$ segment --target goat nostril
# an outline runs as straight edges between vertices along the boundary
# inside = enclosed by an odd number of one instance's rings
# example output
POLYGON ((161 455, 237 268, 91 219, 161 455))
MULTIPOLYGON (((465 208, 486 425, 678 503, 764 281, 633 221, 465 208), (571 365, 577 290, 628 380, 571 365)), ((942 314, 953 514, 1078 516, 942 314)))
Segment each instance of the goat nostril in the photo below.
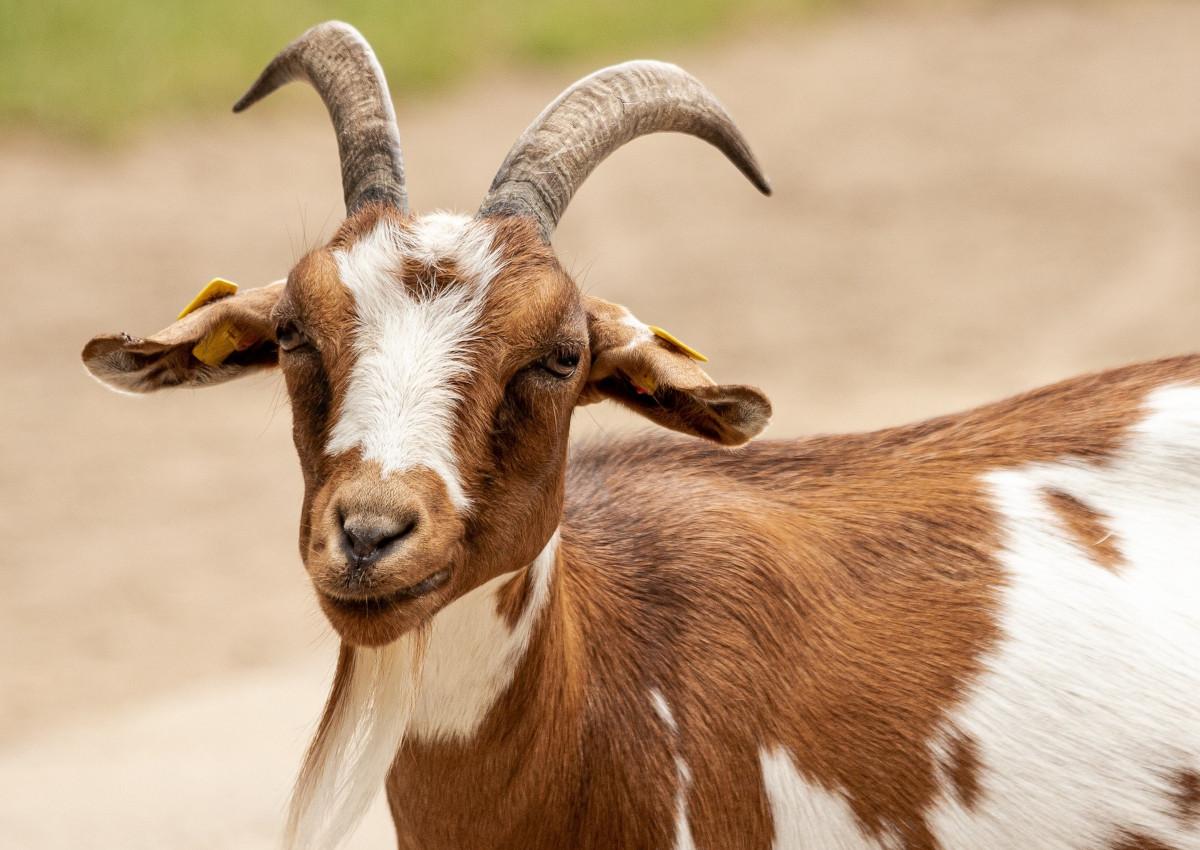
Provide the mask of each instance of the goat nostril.
POLYGON ((417 515, 413 515, 404 517, 398 520, 399 531, 394 536, 395 539, 401 539, 411 534, 416 527, 417 523, 417 515))
POLYGON ((376 516, 351 515, 342 520, 342 544, 348 555, 358 562, 368 562, 378 557, 394 543, 410 534, 416 528, 417 520, 415 516, 396 519, 376 516))

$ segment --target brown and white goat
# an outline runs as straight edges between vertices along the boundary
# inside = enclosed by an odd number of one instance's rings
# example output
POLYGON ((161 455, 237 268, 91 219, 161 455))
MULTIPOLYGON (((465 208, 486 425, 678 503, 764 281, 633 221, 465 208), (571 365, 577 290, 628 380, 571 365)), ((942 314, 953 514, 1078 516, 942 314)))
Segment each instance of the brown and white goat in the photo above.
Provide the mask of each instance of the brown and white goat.
POLYGON ((277 364, 286 378, 305 487, 299 546, 322 607, 343 640, 332 694, 294 795, 290 832, 297 847, 335 847, 384 784, 402 848, 711 848, 1161 850, 1200 849, 1200 356, 1181 357, 1086 376, 970 412, 876 433, 745 443, 766 425, 770 404, 755 388, 714 385, 683 348, 614 305, 583 295, 557 262, 548 240, 573 191, 602 158, 632 137, 660 130, 688 131, 718 146, 765 192, 766 184, 731 120, 696 81, 674 67, 644 61, 602 71, 573 86, 541 115, 514 147, 475 218, 408 213, 396 126, 383 78, 367 45, 352 28, 332 22, 304 34, 269 66, 239 108, 295 77, 310 80, 326 102, 338 133, 348 218, 331 242, 302 259, 285 282, 211 301, 152 338, 97 336, 83 351, 89 371, 128 392, 213 383, 277 364), (572 409, 611 398, 667 427, 709 440, 637 438, 567 454, 572 409))

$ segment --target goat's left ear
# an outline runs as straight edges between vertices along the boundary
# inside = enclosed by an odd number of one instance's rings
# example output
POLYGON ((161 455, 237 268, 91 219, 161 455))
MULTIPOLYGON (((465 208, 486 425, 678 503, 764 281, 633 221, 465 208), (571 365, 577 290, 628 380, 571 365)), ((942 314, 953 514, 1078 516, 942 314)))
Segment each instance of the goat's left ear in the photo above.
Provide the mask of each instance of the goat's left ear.
POLYGON ((115 390, 132 393, 144 393, 175 386, 202 386, 218 383, 278 364, 278 353, 271 313, 285 286, 283 281, 235 294, 227 294, 233 287, 213 289, 213 284, 186 309, 178 321, 155 335, 141 340, 121 333, 94 337, 83 349, 82 356, 85 367, 97 379, 115 390))
POLYGON ((653 330, 635 318, 622 306, 585 296, 591 351, 591 369, 580 401, 583 405, 609 398, 668 428, 733 446, 745 443, 765 429, 771 414, 771 403, 758 388, 740 385, 717 385, 694 361, 700 356, 665 333, 653 330))

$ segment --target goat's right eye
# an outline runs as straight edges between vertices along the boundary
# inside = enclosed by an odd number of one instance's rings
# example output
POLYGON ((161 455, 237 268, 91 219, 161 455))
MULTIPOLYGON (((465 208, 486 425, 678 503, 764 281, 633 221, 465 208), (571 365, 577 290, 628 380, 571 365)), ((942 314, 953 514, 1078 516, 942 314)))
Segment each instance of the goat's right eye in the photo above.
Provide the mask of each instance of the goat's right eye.
POLYGON ((292 351, 307 343, 307 339, 303 333, 293 323, 287 323, 279 327, 276 332, 276 337, 279 347, 284 351, 292 351))
POLYGON ((536 364, 557 378, 566 379, 573 376, 579 361, 579 353, 575 351, 561 350, 544 357, 536 364))

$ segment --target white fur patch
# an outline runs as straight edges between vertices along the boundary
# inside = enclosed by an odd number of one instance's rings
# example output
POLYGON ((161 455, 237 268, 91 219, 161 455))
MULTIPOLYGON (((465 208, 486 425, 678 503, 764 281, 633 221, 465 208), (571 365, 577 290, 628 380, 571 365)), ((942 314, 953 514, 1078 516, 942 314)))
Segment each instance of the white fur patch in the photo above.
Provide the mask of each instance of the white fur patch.
POLYGON ((675 813, 675 835, 674 850, 696 850, 688 818, 687 796, 691 785, 692 777, 689 767, 678 751, 678 739, 679 727, 670 707, 661 691, 654 687, 649 693, 655 712, 671 734, 676 772, 675 813))
POLYGON ((895 841, 880 843, 865 834, 846 799, 804 779, 799 773, 787 748, 778 746, 772 749, 760 748, 759 757, 765 789, 774 827, 773 850, 893 850, 899 846, 895 841))
POLYGON ((1006 536, 998 557, 1009 582, 1000 591, 1002 640, 985 662, 987 670, 948 725, 974 740, 980 762, 978 803, 968 811, 949 787, 932 813, 930 825, 944 848, 1038 848, 1042 850, 1087 850, 1110 845, 1123 831, 1147 836, 1177 850, 1200 850, 1200 825, 1179 820, 1172 780, 1182 769, 1200 770, 1200 387, 1175 385, 1150 393, 1144 405, 1147 415, 1132 429, 1121 449, 1105 463, 1070 459, 997 472, 986 477, 1006 536), (1051 490, 1063 491, 1106 517, 1125 562, 1110 571, 1064 529, 1044 495, 1051 490))
POLYGON ((621 309, 626 313, 619 321, 633 330, 633 335, 621 348, 632 348, 652 342, 655 336, 647 324, 638 319, 626 308, 622 306, 621 309))
POLYGON ((409 724, 421 678, 421 662, 424 652, 425 634, 415 631, 380 649, 356 647, 353 672, 345 696, 332 720, 325 747, 310 757, 315 769, 299 782, 291 800, 286 846, 293 850, 327 850, 340 846, 356 828, 383 784, 409 724))
POLYGON ((499 253, 492 248, 494 233, 490 225, 459 216, 432 214, 419 219, 408 233, 386 220, 348 249, 334 254, 341 281, 354 294, 357 324, 354 346, 356 358, 337 422, 332 429, 326 452, 333 456, 358 447, 364 460, 380 463, 384 475, 424 466, 444 479, 452 501, 461 512, 469 508, 453 448, 454 419, 460 399, 454 384, 469 378, 472 369, 467 350, 475 335, 487 287, 500 269, 499 253), (415 259, 431 268, 452 260, 464 284, 419 290, 416 295, 397 278, 404 259, 415 259))
POLYGON ((678 726, 669 706, 660 690, 656 688, 650 690, 650 697, 656 714, 674 736, 678 734, 678 726))
POLYGON ((690 826, 688 818, 687 795, 691 782, 691 773, 685 761, 677 755, 675 761, 677 775, 675 837, 674 850, 695 850, 696 846, 690 830, 690 826))
POLYGON ((557 530, 530 568, 530 592, 515 628, 511 628, 497 610, 497 593, 515 574, 504 574, 473 590, 439 612, 432 622, 432 630, 424 677, 410 728, 410 734, 421 739, 468 739, 473 736, 496 700, 509 685, 527 647, 535 626, 548 601, 552 574, 558 551, 559 535, 557 530))

